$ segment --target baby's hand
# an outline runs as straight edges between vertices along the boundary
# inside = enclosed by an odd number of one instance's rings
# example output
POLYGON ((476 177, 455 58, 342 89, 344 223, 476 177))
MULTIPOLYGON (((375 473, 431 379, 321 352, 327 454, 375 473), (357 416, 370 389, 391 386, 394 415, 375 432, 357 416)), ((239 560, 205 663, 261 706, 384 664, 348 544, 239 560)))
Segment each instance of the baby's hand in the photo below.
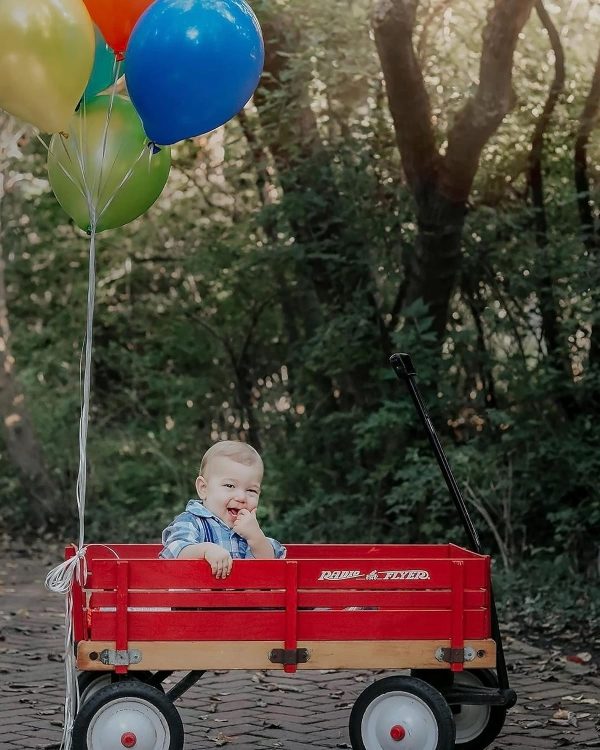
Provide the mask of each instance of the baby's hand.
POLYGON ((205 552, 205 560, 210 564, 212 572, 216 578, 226 578, 231 572, 233 562, 230 553, 222 547, 216 544, 208 543, 208 546, 205 552))
POLYGON ((256 508, 251 511, 242 508, 238 513, 232 528, 238 534, 249 542, 254 540, 263 535, 263 533, 256 518, 256 508))

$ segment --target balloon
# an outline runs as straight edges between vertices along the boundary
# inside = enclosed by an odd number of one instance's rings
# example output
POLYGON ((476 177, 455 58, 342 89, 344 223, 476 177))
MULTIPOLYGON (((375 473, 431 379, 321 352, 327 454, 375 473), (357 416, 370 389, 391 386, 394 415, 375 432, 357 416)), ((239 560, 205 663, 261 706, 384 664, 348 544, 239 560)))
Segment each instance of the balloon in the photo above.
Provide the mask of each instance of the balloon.
POLYGON ((93 20, 101 31, 105 40, 114 51, 118 60, 123 59, 123 55, 132 30, 136 22, 145 9, 151 4, 152 0, 83 0, 93 20))
POLYGON ((156 0, 141 17, 133 30, 126 52, 125 73, 129 95, 141 117, 148 137, 157 144, 171 144, 183 139, 210 131, 224 123, 241 110, 253 93, 258 83, 264 60, 264 48, 259 25, 254 13, 244 0, 156 0))
POLYGON ((48 157, 48 169, 50 184, 59 202, 80 228, 89 230, 96 215, 98 232, 125 224, 142 214, 154 203, 165 185, 170 170, 170 151, 167 147, 154 154, 149 146, 138 115, 130 101, 120 96, 99 96, 89 102, 83 102, 78 113, 73 116, 68 137, 56 133, 51 139, 48 157))
POLYGON ((90 17, 81 0, 0 0, 0 107, 47 132, 66 130, 73 112, 82 95, 91 72, 94 55, 94 30, 90 17))
POLYGON ((84 97, 89 100, 99 93, 107 88, 115 82, 115 75, 117 72, 115 55, 105 41, 97 27, 95 27, 95 54, 92 72, 84 93, 84 97))

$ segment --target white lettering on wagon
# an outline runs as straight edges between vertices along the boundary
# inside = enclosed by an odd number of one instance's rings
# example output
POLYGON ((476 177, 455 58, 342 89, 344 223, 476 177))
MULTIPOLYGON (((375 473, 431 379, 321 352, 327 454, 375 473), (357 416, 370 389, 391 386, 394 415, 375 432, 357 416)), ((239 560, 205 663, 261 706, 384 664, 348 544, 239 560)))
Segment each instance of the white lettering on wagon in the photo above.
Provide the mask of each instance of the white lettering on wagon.
POLYGON ((429 571, 420 569, 411 569, 407 570, 386 570, 382 571, 374 570, 368 573, 364 573, 354 570, 322 570, 318 579, 319 581, 342 580, 365 580, 369 581, 386 580, 430 580, 430 576, 429 571))

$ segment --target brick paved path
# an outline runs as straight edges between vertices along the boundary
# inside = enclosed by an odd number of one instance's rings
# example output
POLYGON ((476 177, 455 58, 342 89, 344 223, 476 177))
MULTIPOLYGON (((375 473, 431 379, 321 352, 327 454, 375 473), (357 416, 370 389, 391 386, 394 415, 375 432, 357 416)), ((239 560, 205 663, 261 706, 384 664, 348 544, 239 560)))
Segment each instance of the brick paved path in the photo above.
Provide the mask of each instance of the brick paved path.
MULTIPOLYGON (((266 750, 273 747, 285 750, 329 750, 349 747, 347 723, 353 700, 375 676, 367 672, 305 672, 291 677, 278 672, 257 673, 233 671, 219 674, 209 673, 176 703, 182 715, 186 731, 186 750, 205 750, 222 746, 234 750, 266 750)), ((60 741, 64 695, 63 646, 63 597, 47 592, 43 586, 45 575, 58 559, 4 559, 0 561, 0 750, 57 748, 60 741)), ((579 750, 600 746, 600 674, 597 665, 572 663, 555 651, 545 651, 507 637, 506 645, 513 686, 519 694, 519 703, 510 712, 503 733, 491 747, 496 750, 538 750, 567 747, 579 750)))

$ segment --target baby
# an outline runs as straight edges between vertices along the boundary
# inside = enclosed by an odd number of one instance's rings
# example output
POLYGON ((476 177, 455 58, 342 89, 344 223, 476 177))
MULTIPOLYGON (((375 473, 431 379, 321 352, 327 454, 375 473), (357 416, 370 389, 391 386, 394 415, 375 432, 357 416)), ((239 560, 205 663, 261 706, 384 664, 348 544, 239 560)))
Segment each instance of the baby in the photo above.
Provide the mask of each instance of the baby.
POLYGON ((257 451, 248 444, 234 441, 222 441, 215 444, 204 453, 196 486, 198 498, 189 501, 184 512, 178 515, 164 531, 162 535, 163 548, 159 557, 170 559, 207 559, 216 578, 226 578, 231 571, 234 559, 272 559, 285 557, 286 550, 279 542, 265 536, 256 517, 263 474, 263 462, 257 451))

